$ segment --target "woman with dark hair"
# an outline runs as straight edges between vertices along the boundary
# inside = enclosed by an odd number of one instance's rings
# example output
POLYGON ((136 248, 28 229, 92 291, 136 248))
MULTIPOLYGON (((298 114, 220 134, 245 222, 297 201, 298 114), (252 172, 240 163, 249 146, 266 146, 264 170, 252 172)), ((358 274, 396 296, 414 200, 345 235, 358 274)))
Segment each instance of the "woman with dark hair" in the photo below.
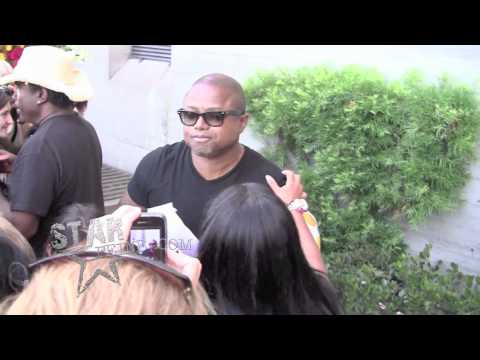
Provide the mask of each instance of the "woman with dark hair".
POLYGON ((18 112, 15 104, 16 100, 15 87, 13 84, 8 86, 0 86, 0 149, 4 149, 14 154, 18 153, 21 147, 29 135, 28 131, 31 128, 31 124, 25 124, 20 121, 18 112))
POLYGON ((13 144, 13 139, 16 135, 16 123, 13 115, 14 115, 12 108, 12 101, 14 93, 12 89, 5 86, 0 86, 0 148, 5 149, 8 151, 13 152, 16 150, 13 144))
POLYGON ((283 188, 278 186, 271 177, 267 180, 272 190, 265 186, 251 183, 238 185, 226 189, 212 201, 208 209, 202 228, 199 257, 203 267, 201 278, 219 313, 230 314, 342 314, 335 290, 326 276, 326 270, 319 251, 300 212, 295 214, 296 210, 289 211, 286 205, 303 194, 299 176, 287 171, 287 183, 283 188))

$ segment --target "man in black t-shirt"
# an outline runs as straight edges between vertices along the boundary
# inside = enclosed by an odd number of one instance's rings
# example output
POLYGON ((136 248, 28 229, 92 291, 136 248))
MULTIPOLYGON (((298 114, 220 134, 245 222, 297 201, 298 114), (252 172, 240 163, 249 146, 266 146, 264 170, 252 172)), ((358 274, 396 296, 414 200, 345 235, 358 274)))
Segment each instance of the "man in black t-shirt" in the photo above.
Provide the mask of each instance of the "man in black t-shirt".
POLYGON ((5 172, 11 172, 8 178, 10 209, 9 220, 30 241, 38 257, 42 255, 53 220, 64 207, 73 203, 92 204, 98 209, 97 217, 104 215, 104 206, 101 182, 102 152, 98 137, 92 125, 87 122, 74 111, 74 102, 88 100, 92 94, 92 90, 84 74, 75 68, 73 60, 68 54, 58 48, 47 46, 31 46, 26 49, 13 73, 1 79, 2 83, 16 82, 18 93, 17 104, 21 121, 35 125, 36 131, 23 146, 17 156, 3 151, 0 155, 1 165, 5 172))
POLYGON ((209 201, 226 188, 232 185, 250 182, 260 183, 267 186, 265 175, 271 175, 280 185, 284 185, 286 179, 278 167, 251 149, 239 143, 239 137, 248 123, 244 93, 240 84, 232 78, 221 74, 209 74, 197 80, 184 98, 183 108, 178 111, 179 117, 183 125, 184 141, 158 148, 144 157, 138 166, 121 203, 148 208, 172 202, 182 220, 197 237, 199 236, 203 213, 209 201))

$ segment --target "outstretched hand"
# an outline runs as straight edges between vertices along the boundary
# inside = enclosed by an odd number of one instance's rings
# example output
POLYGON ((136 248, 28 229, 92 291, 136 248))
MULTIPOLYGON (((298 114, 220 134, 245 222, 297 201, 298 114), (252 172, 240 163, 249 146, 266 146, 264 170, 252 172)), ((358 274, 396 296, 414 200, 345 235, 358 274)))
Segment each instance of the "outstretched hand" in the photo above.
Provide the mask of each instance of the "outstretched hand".
POLYGON ((285 170, 281 172, 287 177, 285 185, 281 187, 278 185, 274 178, 269 175, 266 175, 266 180, 269 186, 276 196, 281 200, 287 205, 296 199, 302 198, 306 199, 307 195, 303 190, 303 186, 301 182, 301 177, 297 174, 290 170, 285 170))

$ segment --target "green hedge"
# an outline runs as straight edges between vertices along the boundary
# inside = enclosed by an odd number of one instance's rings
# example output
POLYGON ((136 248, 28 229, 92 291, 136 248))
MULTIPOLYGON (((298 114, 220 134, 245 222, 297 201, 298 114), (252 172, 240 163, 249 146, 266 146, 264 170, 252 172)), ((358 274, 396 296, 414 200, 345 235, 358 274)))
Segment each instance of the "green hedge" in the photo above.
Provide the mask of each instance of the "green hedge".
POLYGON ((403 222, 418 224, 433 213, 455 208, 459 203, 459 193, 468 180, 468 166, 474 155, 476 136, 480 127, 479 106, 474 90, 443 77, 435 84, 426 83, 419 72, 410 72, 400 80, 388 82, 378 71, 352 66, 337 70, 323 66, 288 70, 261 71, 246 81, 245 88, 254 129, 270 144, 263 153, 282 167, 295 169, 300 172, 309 195, 309 203, 314 213, 321 221, 324 254, 331 268, 332 279, 343 292, 347 313, 380 313, 400 311, 404 313, 437 313, 437 306, 446 313, 480 313, 480 293, 476 288, 480 282, 464 277, 456 291, 443 283, 459 271, 453 267, 446 273, 432 266, 424 268, 417 264, 428 264, 428 248, 423 258, 407 256, 401 226, 403 222), (448 293, 453 308, 438 300, 448 293), (469 284, 471 290, 465 295, 460 289, 467 289, 469 284), (466 296, 472 301, 459 301, 466 296), (418 299, 405 302, 410 297, 418 299))

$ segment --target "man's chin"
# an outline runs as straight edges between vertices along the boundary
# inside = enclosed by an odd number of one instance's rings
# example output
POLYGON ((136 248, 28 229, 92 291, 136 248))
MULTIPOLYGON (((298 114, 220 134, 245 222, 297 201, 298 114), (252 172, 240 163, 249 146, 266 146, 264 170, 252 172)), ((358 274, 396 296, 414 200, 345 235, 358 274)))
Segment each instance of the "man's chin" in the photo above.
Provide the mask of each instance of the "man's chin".
POLYGON ((211 146, 204 144, 197 144, 187 143, 187 144, 190 148, 192 153, 196 156, 206 158, 214 158, 216 155, 217 151, 211 146))
POLYGON ((196 156, 206 158, 210 158, 208 159, 215 158, 217 155, 217 153, 208 149, 196 149, 192 148, 192 153, 196 156))

